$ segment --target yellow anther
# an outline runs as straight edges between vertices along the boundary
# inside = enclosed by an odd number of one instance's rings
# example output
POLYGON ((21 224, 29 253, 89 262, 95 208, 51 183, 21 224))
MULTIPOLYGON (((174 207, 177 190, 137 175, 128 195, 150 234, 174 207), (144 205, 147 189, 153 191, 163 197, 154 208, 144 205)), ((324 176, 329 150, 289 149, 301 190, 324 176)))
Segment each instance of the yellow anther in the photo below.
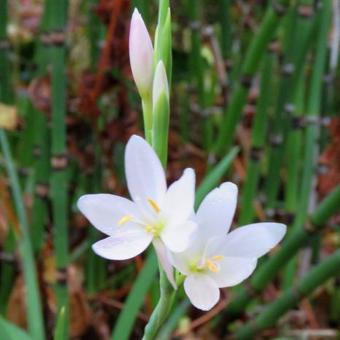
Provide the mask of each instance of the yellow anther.
POLYGON ((132 220, 133 218, 134 217, 130 215, 126 215, 124 216, 118 221, 118 225, 123 225, 128 222, 132 220))
POLYGON ((155 211, 157 213, 161 212, 160 211, 160 209, 156 202, 150 198, 147 199, 148 202, 155 211))
POLYGON ((213 260, 218 261, 222 259, 224 257, 221 255, 217 255, 212 257, 213 260))
POLYGON ((211 272, 215 273, 219 271, 220 270, 218 266, 211 260, 206 260, 206 265, 211 272))

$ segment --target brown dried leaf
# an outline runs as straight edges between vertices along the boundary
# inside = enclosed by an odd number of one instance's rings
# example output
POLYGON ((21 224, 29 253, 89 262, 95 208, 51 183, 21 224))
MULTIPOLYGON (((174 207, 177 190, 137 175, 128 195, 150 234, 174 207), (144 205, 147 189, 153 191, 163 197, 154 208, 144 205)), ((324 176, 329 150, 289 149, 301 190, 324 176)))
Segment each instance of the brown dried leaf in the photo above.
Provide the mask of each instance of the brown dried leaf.
POLYGON ((327 170, 325 174, 321 174, 318 179, 318 188, 321 196, 323 197, 327 195, 334 188, 340 183, 340 150, 339 146, 340 142, 340 117, 334 117, 331 122, 329 126, 331 137, 331 141, 320 156, 319 163, 324 166, 327 170))
POLYGON ((9 321, 24 329, 27 327, 26 309, 25 294, 25 288, 23 276, 18 276, 15 282, 10 295, 8 302, 7 313, 7 317, 9 321))

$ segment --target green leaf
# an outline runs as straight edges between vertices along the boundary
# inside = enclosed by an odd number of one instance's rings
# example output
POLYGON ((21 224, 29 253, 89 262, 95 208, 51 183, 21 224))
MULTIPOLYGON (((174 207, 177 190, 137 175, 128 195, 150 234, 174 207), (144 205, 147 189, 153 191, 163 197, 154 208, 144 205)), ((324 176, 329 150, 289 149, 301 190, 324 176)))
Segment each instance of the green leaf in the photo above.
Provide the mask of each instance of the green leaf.
POLYGON ((195 203, 196 207, 200 204, 203 199, 214 187, 218 185, 222 177, 226 172, 235 158, 239 151, 239 147, 234 147, 209 173, 204 179, 201 184, 198 188, 196 194, 196 199, 195 203))
POLYGON ((168 143, 169 117, 169 101, 166 93, 162 93, 159 97, 153 110, 153 115, 152 144, 162 163, 165 166, 167 159, 168 143))
POLYGON ((56 326, 54 332, 54 340, 62 340, 66 339, 67 335, 67 327, 65 307, 62 307, 60 310, 57 321, 56 326))
POLYGON ((131 333, 136 319, 139 311, 144 302, 144 298, 155 278, 158 267, 157 264, 157 259, 155 254, 153 250, 149 254, 144 264, 143 268, 140 272, 130 292, 126 302, 125 301, 124 307, 118 318, 113 330, 112 337, 113 340, 119 339, 120 340, 125 340, 129 339, 131 333))
POLYGON ((15 325, 9 322, 2 317, 0 315, 0 339, 13 340, 33 340, 33 338, 24 331, 15 325))

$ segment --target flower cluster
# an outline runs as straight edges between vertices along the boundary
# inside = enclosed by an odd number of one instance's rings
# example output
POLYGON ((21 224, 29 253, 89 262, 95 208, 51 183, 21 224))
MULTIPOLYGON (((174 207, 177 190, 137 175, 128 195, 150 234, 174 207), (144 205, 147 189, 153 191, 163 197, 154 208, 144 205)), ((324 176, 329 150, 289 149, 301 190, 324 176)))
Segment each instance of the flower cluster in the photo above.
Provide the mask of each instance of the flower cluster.
MULTIPOLYGON (((237 204, 237 188, 235 184, 227 182, 210 192, 205 198, 196 212, 194 212, 195 190, 195 172, 187 168, 179 179, 167 187, 165 173, 160 160, 152 147, 142 137, 132 136, 127 144, 125 152, 125 170, 128 189, 132 200, 109 194, 94 194, 81 196, 78 202, 79 209, 96 228, 108 236, 93 245, 93 249, 98 255, 111 260, 124 260, 129 259, 141 253, 152 243, 156 251, 160 263, 173 287, 177 289, 173 267, 184 276, 184 289, 192 304, 201 310, 209 310, 218 302, 220 293, 219 288, 234 286, 249 277, 256 267, 257 259, 266 253, 282 239, 286 231, 286 225, 274 223, 260 223, 238 228, 228 234, 237 204)), ((153 46, 142 18, 136 9, 131 21, 129 49, 130 53, 130 62, 134 79, 143 102, 151 101, 153 109, 161 108, 165 99, 168 106, 169 90, 166 70, 161 60, 153 71, 153 46)), ((153 124, 148 116, 145 120, 147 134, 153 124)), ((168 129, 166 124, 159 124, 155 127, 168 129)), ((155 143, 158 134, 151 136, 155 143)), ((160 110, 156 118, 162 117, 160 110)))
POLYGON ((274 223, 259 223, 238 228, 228 234, 237 204, 237 188, 235 184, 227 182, 210 192, 202 202, 196 213, 194 211, 195 183, 195 172, 191 169, 186 169, 181 177, 167 188, 165 172, 158 157, 150 145, 142 137, 132 136, 127 144, 125 154, 125 170, 128 189, 132 200, 109 194, 91 194, 80 197, 78 204, 79 209, 96 228, 108 236, 93 245, 93 249, 98 255, 111 260, 122 260, 129 259, 141 253, 152 243, 155 248, 159 260, 173 286, 176 287, 173 272, 173 267, 185 276, 184 289, 193 305, 202 310, 209 310, 219 301, 219 288, 234 286, 244 280, 255 270, 257 259, 266 253, 282 239, 286 231, 285 225, 274 223))

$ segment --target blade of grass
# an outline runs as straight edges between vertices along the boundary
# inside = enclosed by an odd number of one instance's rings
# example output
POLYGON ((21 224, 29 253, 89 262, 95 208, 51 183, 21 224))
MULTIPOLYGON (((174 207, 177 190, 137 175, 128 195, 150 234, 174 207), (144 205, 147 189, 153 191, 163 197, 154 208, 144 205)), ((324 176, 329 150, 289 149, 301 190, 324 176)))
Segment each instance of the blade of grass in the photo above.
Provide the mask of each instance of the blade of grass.
POLYGON ((211 190, 219 183, 221 179, 226 173, 239 151, 239 147, 234 147, 231 151, 222 158, 219 163, 212 168, 210 172, 206 175, 199 187, 197 188, 196 195, 195 206, 197 208, 203 199, 209 192, 211 190))
POLYGON ((41 301, 33 252, 30 237, 28 222, 18 178, 17 173, 15 168, 6 134, 3 130, 0 130, 0 142, 10 182, 14 201, 19 220, 20 232, 18 236, 18 244, 22 262, 26 287, 26 303, 28 323, 30 333, 35 340, 44 340, 44 328, 43 323, 41 301))
POLYGON ((0 316, 0 339, 7 340, 33 340, 33 338, 28 334, 24 331, 18 327, 16 325, 9 322, 0 316))
POLYGON ((125 340, 129 339, 137 316, 140 309, 143 304, 146 295, 149 289, 155 278, 157 271, 157 259, 153 249, 149 254, 144 264, 143 268, 139 274, 128 296, 127 301, 125 301, 123 309, 118 318, 116 322, 111 336, 112 340, 120 339, 121 340, 125 340))

